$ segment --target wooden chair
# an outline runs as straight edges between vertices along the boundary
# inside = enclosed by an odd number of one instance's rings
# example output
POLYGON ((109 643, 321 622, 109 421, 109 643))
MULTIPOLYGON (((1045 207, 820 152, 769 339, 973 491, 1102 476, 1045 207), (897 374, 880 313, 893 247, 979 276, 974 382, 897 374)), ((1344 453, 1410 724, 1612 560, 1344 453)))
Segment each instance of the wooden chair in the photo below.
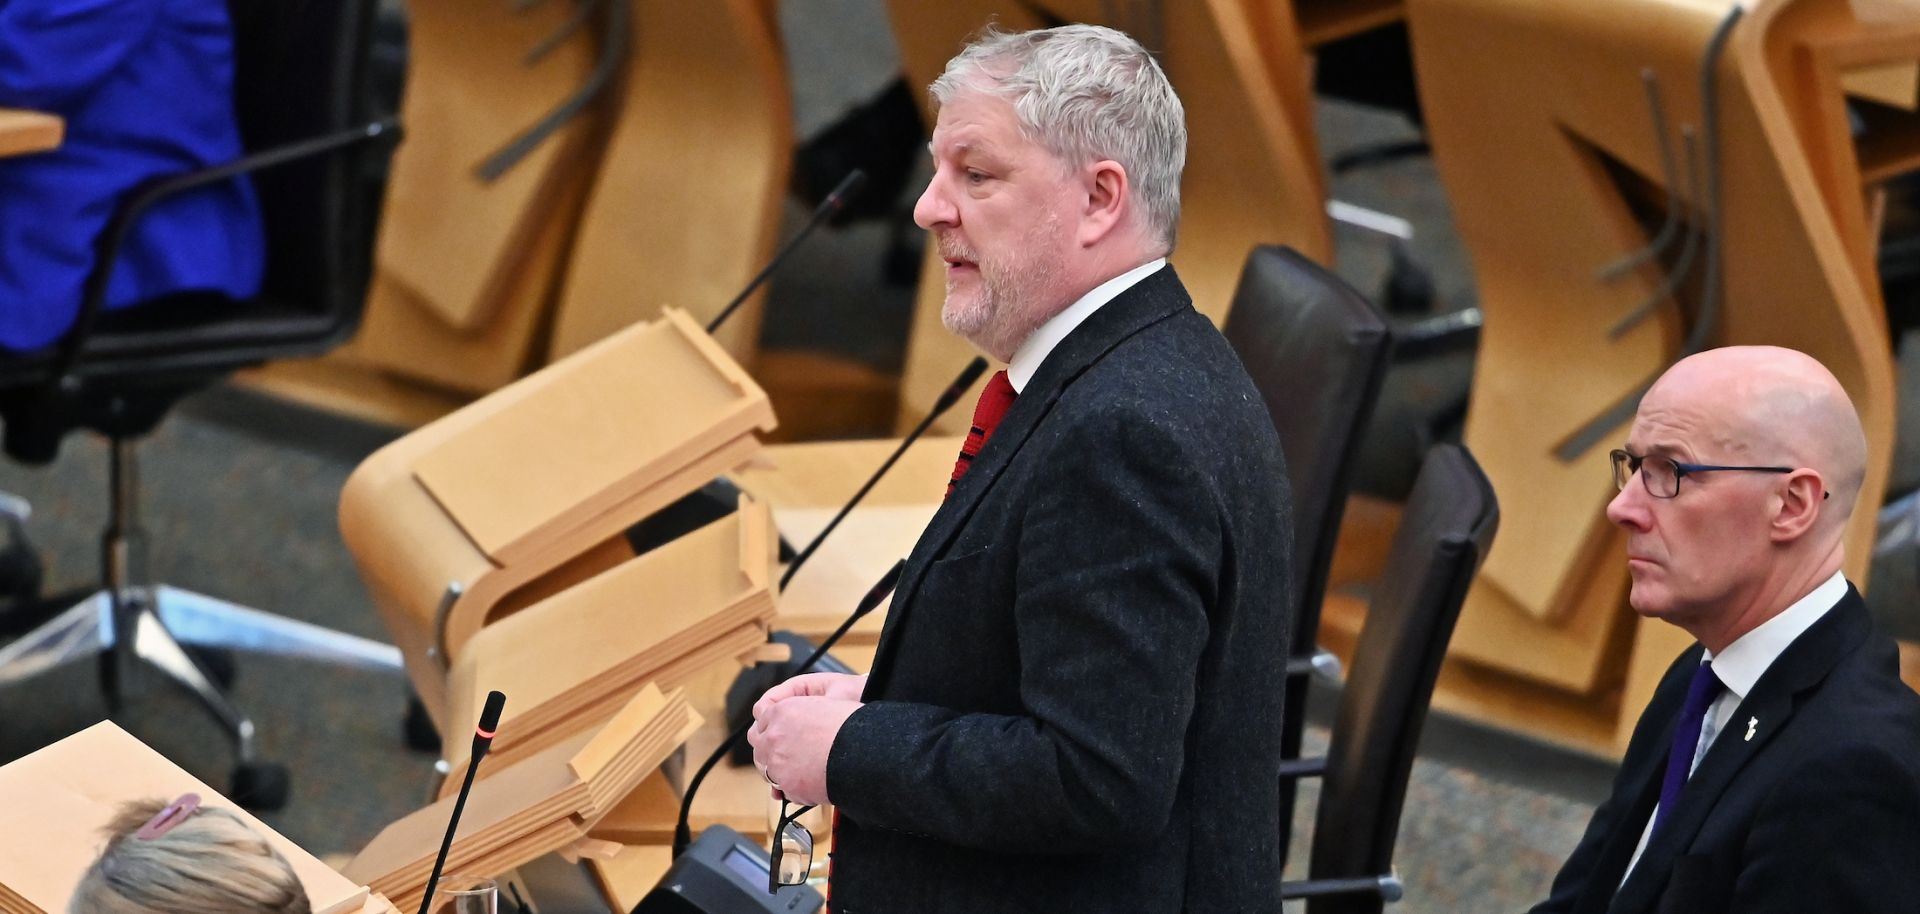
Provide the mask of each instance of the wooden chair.
MULTIPOLYGON (((1617 752, 1659 673, 1686 637, 1667 626, 1635 621, 1626 608, 1621 537, 1602 515, 1611 495, 1605 452, 1623 433, 1638 393, 1676 358, 1701 346, 1771 342, 1807 351, 1833 369, 1861 412, 1871 445, 1865 488, 1847 535, 1850 577, 1864 582, 1876 507, 1886 482, 1893 443, 1893 371, 1872 261, 1867 182, 1913 164, 1914 119, 1889 116, 1873 142, 1854 145, 1845 119, 1844 73, 1920 55, 1920 21, 1910 5, 1820 0, 1773 0, 1729 25, 1732 6, 1659 0, 1541 6, 1526 0, 1413 0, 1408 9, 1435 161, 1474 261, 1485 320, 1465 437, 1509 502, 1507 543, 1489 557, 1461 618, 1438 700, 1444 706, 1605 754, 1617 752)), ((1328 624, 1352 635, 1360 614, 1329 609, 1328 624)))
MULTIPOLYGON (((270 390, 325 407, 400 425, 419 425, 671 305, 710 318, 771 254, 786 187, 791 121, 772 11, 758 0, 695 4, 642 0, 593 4, 539 3, 520 11, 504 0, 471 3, 424 0, 410 5, 411 57, 405 116, 418 126, 397 157, 365 328, 344 352, 329 360, 277 368, 252 378, 270 390), (496 176, 479 173, 544 119, 575 99, 581 105, 496 176), (585 29, 555 43, 578 13, 594 10, 585 29), (534 48, 547 49, 535 63, 522 60, 534 48)), ((720 331, 721 342, 741 361, 750 362, 759 324, 756 300, 720 331)))

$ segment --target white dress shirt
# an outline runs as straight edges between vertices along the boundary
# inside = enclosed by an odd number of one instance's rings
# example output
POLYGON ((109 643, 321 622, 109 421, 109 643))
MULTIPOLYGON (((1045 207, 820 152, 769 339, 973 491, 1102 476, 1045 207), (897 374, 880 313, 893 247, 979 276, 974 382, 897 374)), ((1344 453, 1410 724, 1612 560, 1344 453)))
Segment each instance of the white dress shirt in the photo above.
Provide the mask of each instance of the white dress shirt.
MULTIPOLYGON (((1719 733, 1726 728, 1733 713, 1774 661, 1802 634, 1836 605, 1847 592, 1848 584, 1842 572, 1837 573, 1783 611, 1730 644, 1717 657, 1709 650, 1702 660, 1713 662, 1713 673, 1725 688, 1708 708, 1689 770, 1689 776, 1698 765, 1719 733)), ((1622 878, 1622 883, 1629 876, 1648 845, 1657 808, 1651 815, 1622 878)))
POLYGON ((1166 265, 1164 256, 1141 265, 1100 284, 1036 329, 1018 348, 1010 360, 1007 368, 1008 380, 1016 394, 1023 391, 1050 352, 1078 326, 1110 300, 1166 265))

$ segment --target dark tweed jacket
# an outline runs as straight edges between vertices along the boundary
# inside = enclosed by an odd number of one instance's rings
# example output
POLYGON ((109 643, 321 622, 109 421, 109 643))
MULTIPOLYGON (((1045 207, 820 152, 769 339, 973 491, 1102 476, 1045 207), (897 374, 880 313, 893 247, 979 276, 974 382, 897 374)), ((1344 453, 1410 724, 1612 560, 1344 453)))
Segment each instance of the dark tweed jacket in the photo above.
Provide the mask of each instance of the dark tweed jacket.
POLYGON ((882 635, 863 707, 846 722, 831 751, 826 778, 840 817, 833 862, 832 909, 841 914, 1032 911, 1225 912, 1278 910, 1277 772, 1292 528, 1279 442, 1258 394, 1222 336, 1197 312, 1170 266, 1154 273, 1098 310, 1052 352, 911 553, 882 635))

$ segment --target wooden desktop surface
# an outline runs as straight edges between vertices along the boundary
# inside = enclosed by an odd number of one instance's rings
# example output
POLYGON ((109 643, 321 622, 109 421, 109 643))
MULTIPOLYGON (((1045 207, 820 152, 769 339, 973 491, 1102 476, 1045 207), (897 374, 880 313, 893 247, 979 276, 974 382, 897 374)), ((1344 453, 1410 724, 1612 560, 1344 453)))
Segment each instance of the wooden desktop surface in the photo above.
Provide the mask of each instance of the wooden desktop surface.
POLYGON ((64 134, 64 120, 58 116, 21 109, 0 108, 0 157, 17 156, 55 149, 61 144, 64 134))

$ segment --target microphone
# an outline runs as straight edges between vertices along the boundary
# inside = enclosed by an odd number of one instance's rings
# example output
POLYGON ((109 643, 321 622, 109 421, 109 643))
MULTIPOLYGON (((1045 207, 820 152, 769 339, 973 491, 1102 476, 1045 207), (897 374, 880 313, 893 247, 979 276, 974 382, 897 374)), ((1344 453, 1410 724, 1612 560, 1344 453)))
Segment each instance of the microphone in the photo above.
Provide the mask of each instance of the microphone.
POLYGON ((501 691, 490 691, 474 734, 469 761, 463 783, 452 812, 447 830, 428 881, 419 914, 427 914, 449 853, 464 806, 473 785, 478 767, 493 741, 506 698, 501 691))
POLYGON ((817 550, 827 537, 862 500, 914 442, 926 432, 937 418, 953 406, 987 368, 986 358, 976 356, 940 395, 932 408, 916 427, 909 432, 891 454, 828 523, 794 558, 779 581, 779 589, 783 591, 797 572, 817 550))
POLYGON ((750 295, 762 285, 788 256, 822 223, 843 210, 848 202, 862 190, 867 181, 865 172, 856 168, 849 172, 816 208, 804 226, 790 239, 781 248, 768 263, 710 322, 706 328, 706 333, 713 334, 750 295))
MULTIPOLYGON (((730 734, 703 763, 690 781, 683 798, 676 825, 672 856, 678 858, 692 841, 690 822, 692 804, 698 789, 715 766, 744 738, 753 723, 750 719, 730 734)), ((896 562, 875 584, 861 600, 851 615, 794 670, 796 676, 806 672, 859 620, 875 609, 896 587, 905 565, 905 559, 896 562)))

